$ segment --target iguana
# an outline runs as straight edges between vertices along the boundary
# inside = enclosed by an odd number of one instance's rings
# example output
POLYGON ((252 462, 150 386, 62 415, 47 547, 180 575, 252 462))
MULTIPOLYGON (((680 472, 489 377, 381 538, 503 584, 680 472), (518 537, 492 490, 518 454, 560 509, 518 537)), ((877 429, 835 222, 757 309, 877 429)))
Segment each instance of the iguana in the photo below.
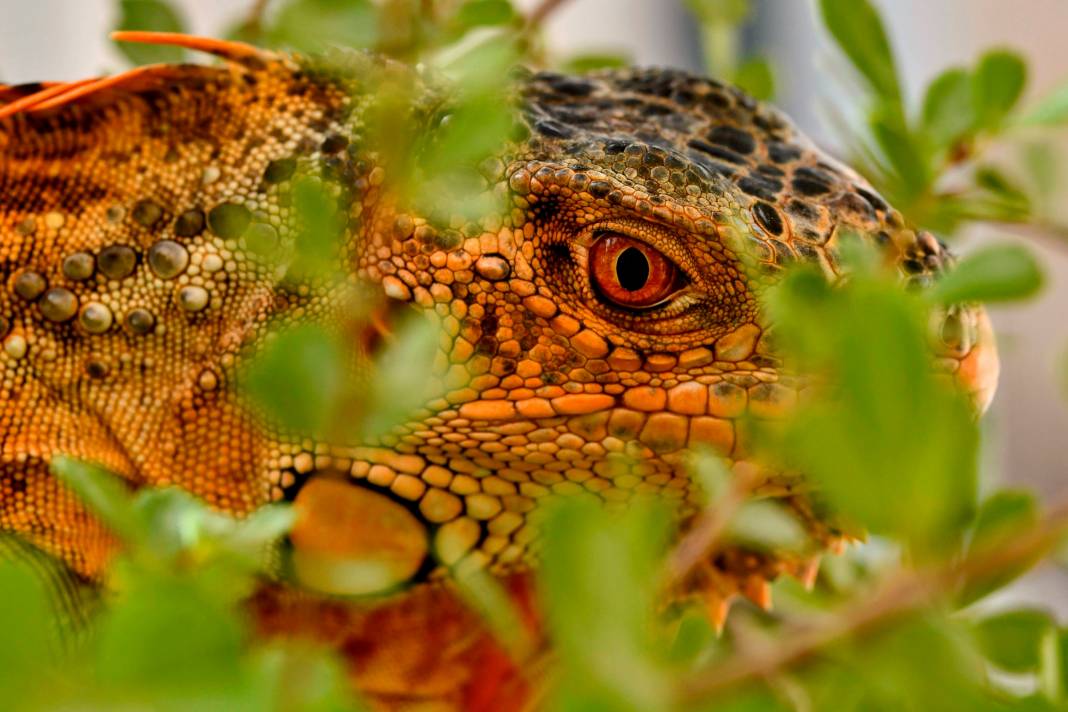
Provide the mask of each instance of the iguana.
MULTIPOLYGON (((732 462, 745 463, 748 445, 741 417, 777 418, 796 400, 799 381, 781 369, 756 297, 790 262, 811 262, 835 279, 840 234, 853 229, 884 248, 910 280, 926 280, 946 266, 948 251, 929 233, 913 230, 863 179, 813 146, 780 112, 727 85, 674 70, 611 69, 582 76, 536 73, 520 78, 516 105, 523 133, 480 167, 488 187, 507 199, 507 208, 476 218, 421 214, 396 194, 365 128, 365 113, 382 73, 405 77, 417 94, 405 117, 432 135, 448 115, 448 95, 403 65, 362 53, 326 72, 308 60, 233 43, 181 36, 127 32, 118 39, 176 44, 216 54, 226 66, 149 66, 95 81, 5 87, 0 95, 0 366, 3 370, 0 428, 0 526, 62 559, 80 578, 99 582, 117 541, 49 472, 50 459, 61 453, 102 464, 136 487, 180 486, 224 512, 243 515, 270 501, 293 500, 300 516, 291 543, 307 559, 388 551, 395 583, 411 586, 371 610, 269 584, 250 602, 265 633, 311 634, 329 640, 352 660, 358 684, 388 709, 419 700, 472 709, 509 709, 522 687, 445 583, 453 567, 483 567, 503 579, 523 602, 537 534, 530 516, 549 495, 586 492, 616 504, 644 492, 671 498, 692 514, 694 487, 682 466, 689 447, 709 444, 732 462), (371 442, 328 442, 289 435, 255 410, 236 385, 238 372, 279 325, 317 322, 350 336, 357 370, 365 369, 382 337, 351 332, 350 305, 338 295, 355 284, 367 286, 387 303, 435 316, 440 325, 441 389, 402 425, 371 442), (332 176, 344 215, 338 257, 349 279, 301 282, 252 253, 293 243, 292 181, 306 173, 332 176)), ((717 609, 739 591, 766 605, 767 581, 784 572, 811 577, 812 561, 729 549, 710 559, 702 580, 717 609)), ((985 403, 996 379, 996 358, 982 311, 955 309, 955 338, 943 348, 951 371, 985 403)), ((788 501, 818 543, 834 545, 841 533, 818 518, 791 480, 768 477, 756 491, 788 501)))

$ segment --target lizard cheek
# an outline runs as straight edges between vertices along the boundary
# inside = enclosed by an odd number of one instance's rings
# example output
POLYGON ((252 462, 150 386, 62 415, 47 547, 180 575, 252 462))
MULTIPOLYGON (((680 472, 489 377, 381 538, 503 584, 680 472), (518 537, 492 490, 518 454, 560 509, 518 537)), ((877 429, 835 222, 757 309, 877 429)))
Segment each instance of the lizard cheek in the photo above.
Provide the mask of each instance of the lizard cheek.
POLYGON ((633 309, 641 309, 656 306, 677 291, 680 285, 680 272, 676 265, 663 254, 641 241, 614 233, 609 233, 600 237, 591 247, 589 253, 589 271, 593 284, 600 295, 616 305, 633 309))

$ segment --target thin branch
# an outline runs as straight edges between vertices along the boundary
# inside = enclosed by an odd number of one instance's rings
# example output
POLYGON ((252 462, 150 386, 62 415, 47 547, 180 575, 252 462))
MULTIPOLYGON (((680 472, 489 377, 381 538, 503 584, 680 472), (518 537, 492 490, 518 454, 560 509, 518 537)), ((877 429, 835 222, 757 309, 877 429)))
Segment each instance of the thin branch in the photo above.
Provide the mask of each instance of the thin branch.
POLYGON ((523 33, 528 35, 540 29, 550 15, 556 11, 569 0, 542 0, 527 16, 524 28, 523 33))
POLYGON ((954 589, 963 581, 975 580, 1018 564, 1036 559, 1048 552, 1068 530, 1068 499, 1052 509, 1039 525, 1002 546, 938 568, 905 573, 884 584, 873 596, 852 602, 822 626, 800 625, 776 637, 775 641, 756 645, 731 659, 708 667, 684 679, 677 693, 681 702, 705 701, 711 695, 742 684, 771 677, 818 654, 829 645, 849 636, 878 629, 898 618, 916 610, 954 589))
POLYGON ((258 32, 262 27, 263 20, 266 12, 267 6, 270 0, 255 0, 250 10, 247 18, 245 22, 246 27, 258 32))
POLYGON ((672 588, 682 583, 686 578, 701 562, 705 560, 721 540, 735 514, 746 500, 757 482, 758 474, 756 468, 745 463, 740 463, 741 467, 734 474, 731 489, 723 496, 710 503, 696 518, 689 530, 670 553, 667 560, 665 577, 667 588, 672 588))

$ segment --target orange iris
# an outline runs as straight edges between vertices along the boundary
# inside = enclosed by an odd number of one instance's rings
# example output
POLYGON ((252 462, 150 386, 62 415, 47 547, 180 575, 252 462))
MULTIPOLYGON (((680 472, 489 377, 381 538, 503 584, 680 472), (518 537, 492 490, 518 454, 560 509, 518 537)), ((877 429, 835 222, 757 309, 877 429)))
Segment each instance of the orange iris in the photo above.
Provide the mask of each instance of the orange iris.
POLYGON ((644 242, 615 233, 608 233, 599 238, 591 247, 589 269, 594 284, 602 295, 620 306, 631 308, 648 308, 660 303, 677 289, 678 269, 674 263, 661 253, 644 242))

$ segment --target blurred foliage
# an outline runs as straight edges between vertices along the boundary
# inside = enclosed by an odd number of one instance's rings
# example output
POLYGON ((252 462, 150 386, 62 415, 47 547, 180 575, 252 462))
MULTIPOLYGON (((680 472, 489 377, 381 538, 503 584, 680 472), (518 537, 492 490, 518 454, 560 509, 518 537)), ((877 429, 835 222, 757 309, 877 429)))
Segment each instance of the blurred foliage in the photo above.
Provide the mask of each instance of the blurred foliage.
MULTIPOLYGON (((806 474, 817 489, 816 504, 846 532, 868 532, 872 541, 826 561, 813 591, 792 580, 776 581, 774 613, 740 604, 719 636, 703 610, 688 603, 662 606, 675 534, 665 505, 640 502, 618 514, 585 499, 559 502, 547 516, 541 596, 556 651, 545 708, 560 711, 951 710, 1068 710, 1068 630, 1042 609, 988 610, 983 601, 1042 558, 1062 532, 1028 492, 979 493, 977 425, 964 397, 933 371, 930 322, 954 304, 1027 298, 1041 288, 1042 274, 1028 250, 1002 244, 973 254, 926 292, 907 292, 859 242, 847 242, 842 256, 849 277, 834 285, 806 270, 792 270, 767 297, 778 344, 795 367, 819 376, 794 415, 776 426, 752 424, 765 464, 806 474)), ((239 522, 221 515, 176 489, 129 492, 121 482, 84 463, 57 459, 53 468, 126 543, 92 622, 76 635, 60 635, 39 578, 19 563, 0 565, 6 606, 0 611, 0 696, 8 709, 229 709, 344 710, 355 706, 335 661, 323 651, 255 640, 239 604, 270 565, 272 546, 292 522, 287 508, 268 507, 239 522)), ((949 237, 970 221, 1044 224, 1057 167, 1040 130, 1068 124, 1068 86, 1022 110, 1027 65, 1013 50, 992 49, 970 67, 950 68, 927 86, 921 106, 909 107, 882 19, 868 0, 818 0, 824 23, 864 89, 864 124, 850 139, 860 168, 909 220, 949 237), (1019 166, 991 158, 993 145, 1018 143, 1019 166)), ((282 0, 254 3, 248 16, 234 19, 229 37, 314 54, 336 46, 372 49, 451 77, 457 88, 445 119, 428 131, 415 120, 406 86, 386 88, 368 114, 368 130, 381 148, 391 188, 431 214, 468 221, 488 210, 475 169, 513 132, 506 101, 509 67, 520 62, 556 65, 574 71, 623 65, 627 57, 610 51, 553 58, 522 14, 508 0, 282 0)), ((443 376, 435 357, 439 327, 431 320, 412 319, 390 335, 369 377, 355 378, 344 335, 310 324, 275 332, 244 375, 243 383, 264 414, 303 436, 383 437, 425 399, 424 388, 443 376)), ((299 234, 293 245, 266 245, 262 254, 291 280, 336 280, 337 178, 303 173, 293 184, 299 234)), ((768 499, 738 501, 732 475, 707 453, 696 453, 692 470, 712 510, 731 507, 719 539, 770 551, 809 551, 804 531, 794 516, 768 499)), ((775 89, 767 61, 743 56, 740 36, 752 8, 747 0, 686 0, 701 29, 709 72, 767 98, 775 89)), ((493 581, 474 572, 460 579, 463 593, 520 659, 528 642, 514 636, 519 616, 493 581)), ((120 28, 183 31, 181 15, 165 0, 118 0, 120 28)), ((121 45, 131 62, 177 61, 182 52, 167 48, 121 45)), ((370 324, 374 308, 352 294, 354 322, 370 324)))

